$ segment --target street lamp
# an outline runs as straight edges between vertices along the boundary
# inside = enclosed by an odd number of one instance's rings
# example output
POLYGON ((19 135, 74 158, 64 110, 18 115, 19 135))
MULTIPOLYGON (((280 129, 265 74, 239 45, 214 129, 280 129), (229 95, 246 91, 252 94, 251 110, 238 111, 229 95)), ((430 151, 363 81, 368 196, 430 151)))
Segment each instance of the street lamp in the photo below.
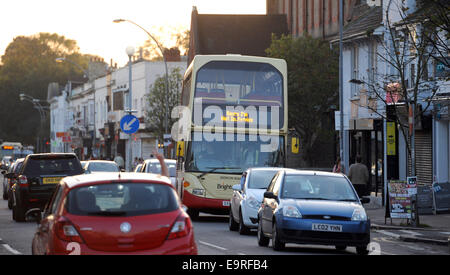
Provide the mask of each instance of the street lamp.
POLYGON ((112 21, 115 23, 128 22, 136 26, 146 32, 149 37, 155 42, 162 55, 165 66, 165 77, 166 95, 165 114, 164 125, 166 135, 168 132, 168 115, 169 109, 168 105, 169 97, 169 87, 168 70, 167 61, 162 48, 160 44, 150 32, 149 32, 141 26, 134 22, 130 20, 126 19, 116 19, 112 21))
POLYGON ((83 76, 84 78, 88 78, 89 74, 87 71, 78 64, 77 63, 72 61, 69 59, 63 57, 59 57, 54 60, 58 63, 68 62, 75 66, 82 71, 83 71, 83 76))
MULTIPOLYGON (((129 59, 129 91, 128 98, 129 104, 128 114, 132 115, 133 111, 132 110, 132 58, 135 52, 135 51, 134 47, 130 46, 129 45, 126 49, 126 54, 128 55, 129 59)), ((129 134, 129 151, 128 164, 129 170, 131 173, 132 169, 132 134, 129 134)))
POLYGON ((42 106, 41 102, 47 103, 47 101, 34 98, 30 96, 20 92, 19 97, 21 101, 27 101, 33 103, 34 108, 38 110, 40 117, 40 127, 39 134, 37 137, 37 151, 41 152, 42 150, 41 145, 40 138, 42 135, 43 125, 46 117, 45 112, 45 111, 49 109, 48 106, 42 106))

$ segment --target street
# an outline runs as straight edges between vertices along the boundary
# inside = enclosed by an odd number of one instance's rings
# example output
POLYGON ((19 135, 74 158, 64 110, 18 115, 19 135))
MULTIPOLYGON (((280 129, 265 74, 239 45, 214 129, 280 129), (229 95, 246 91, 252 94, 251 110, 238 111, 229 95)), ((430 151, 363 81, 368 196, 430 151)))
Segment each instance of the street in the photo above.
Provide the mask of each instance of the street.
MULTIPOLYGON (((279 252, 275 251, 270 247, 259 247, 257 243, 256 231, 252 231, 250 235, 240 235, 236 232, 232 232, 228 230, 228 216, 217 216, 201 214, 198 221, 194 221, 194 229, 199 255, 326 255, 335 254, 346 255, 344 254, 352 255, 356 254, 355 248, 348 248, 342 252, 337 251, 333 246, 319 246, 287 244, 285 251, 279 252)), ((35 222, 30 220, 24 223, 17 223, 12 220, 11 213, 7 206, 7 201, 0 199, 0 255, 12 255, 17 254, 30 255, 32 238, 37 226, 35 222)), ((410 243, 401 241, 395 238, 393 233, 383 230, 378 231, 374 230, 371 233, 371 254, 375 255, 379 254, 384 255, 429 255, 448 254, 448 247, 422 243, 410 243)), ((0 176, 0 182, 4 179, 0 176)))

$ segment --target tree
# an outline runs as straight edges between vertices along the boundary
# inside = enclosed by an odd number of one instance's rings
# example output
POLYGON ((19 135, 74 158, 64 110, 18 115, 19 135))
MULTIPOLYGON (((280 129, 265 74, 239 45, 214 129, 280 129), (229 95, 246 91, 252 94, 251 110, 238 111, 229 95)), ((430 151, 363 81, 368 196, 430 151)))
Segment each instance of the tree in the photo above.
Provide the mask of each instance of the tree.
MULTIPOLYGON (((40 130, 40 117, 37 110, 34 109, 32 103, 24 101, 20 101, 19 94, 24 93, 37 99, 46 100, 48 85, 51 82, 57 82, 62 85, 66 83, 68 79, 82 79, 83 73, 80 69, 55 62, 55 59, 59 57, 66 57, 79 64, 84 67, 88 65, 88 58, 78 52, 79 49, 75 41, 56 34, 42 33, 31 36, 18 36, 7 47, 4 54, 1 58, 0 73, 0 116, 2 120, 0 124, 0 132, 4 140, 20 141, 27 144, 35 144, 35 138, 38 134, 40 130)), ((49 119, 48 115, 42 132, 48 139, 49 133, 49 119)))
MULTIPOLYGON (((189 47, 189 30, 184 29, 180 28, 172 28, 166 31, 162 26, 156 33, 152 33, 153 37, 159 42, 162 49, 164 51, 170 48, 178 48, 182 54, 182 55, 186 55, 189 47), (166 37, 170 37, 170 42, 173 46, 169 47, 165 47, 163 38, 162 33, 164 33, 166 37)), ((143 53, 143 58, 154 61, 161 61, 163 60, 161 52, 158 47, 156 43, 151 39, 147 39, 142 47, 143 53)))
MULTIPOLYGON (((384 31, 383 35, 375 38, 382 51, 377 52, 377 57, 389 68, 381 72, 376 72, 375 81, 371 82, 364 79, 354 81, 363 85, 363 89, 367 90, 371 95, 377 99, 377 104, 369 104, 365 107, 377 114, 382 118, 395 122, 401 132, 405 142, 409 159, 411 159, 412 169, 412 175, 415 175, 415 157, 414 147, 409 137, 414 135, 415 130, 410 128, 408 117, 409 110, 414 110, 413 120, 417 122, 421 117, 430 112, 433 100, 439 90, 441 80, 433 76, 429 69, 434 64, 433 60, 440 60, 448 54, 448 48, 440 46, 442 37, 448 37, 448 19, 437 19, 438 9, 443 2, 438 0, 428 1, 418 1, 418 10, 411 13, 404 1, 391 1, 386 2, 387 6, 384 16, 384 31), (391 21, 395 17, 400 18, 395 22, 391 21), (432 9, 436 14, 428 14, 432 9), (391 110, 388 117, 387 108, 391 110)), ((446 12, 442 13, 448 15, 448 3, 446 12)))
POLYGON ((294 38, 290 35, 287 36, 283 35, 279 40, 273 35, 271 45, 266 51, 268 56, 272 57, 285 59, 288 65, 288 107, 289 127, 295 128, 300 136, 301 149, 303 152, 302 157, 308 167, 315 165, 314 160, 321 148, 319 148, 323 142, 332 140, 334 136, 334 127, 330 127, 329 119, 330 107, 337 104, 338 94, 338 54, 333 50, 331 50, 329 44, 325 41, 307 36, 298 38, 294 38))
MULTIPOLYGON (((150 93, 146 97, 148 108, 145 114, 145 122, 147 130, 154 133, 155 136, 162 140, 165 133, 165 114, 166 98, 165 75, 157 78, 154 83, 150 87, 150 93)), ((181 91, 183 77, 180 68, 174 68, 169 74, 169 84, 168 109, 168 128, 169 132, 176 120, 171 118, 171 110, 180 103, 179 99, 181 91)))

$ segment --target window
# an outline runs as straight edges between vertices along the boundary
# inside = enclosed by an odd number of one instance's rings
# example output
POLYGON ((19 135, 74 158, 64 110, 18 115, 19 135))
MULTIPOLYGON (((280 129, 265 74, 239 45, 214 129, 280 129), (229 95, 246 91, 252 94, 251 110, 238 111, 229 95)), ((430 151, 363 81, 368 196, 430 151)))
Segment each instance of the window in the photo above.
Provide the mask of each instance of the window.
POLYGON ((124 105, 123 98, 123 92, 121 91, 122 92, 117 92, 113 93, 113 111, 122 110, 123 110, 124 105))
POLYGON ((89 216, 135 216, 164 213, 176 210, 179 206, 176 192, 171 187, 162 184, 142 183, 113 183, 109 184, 94 185, 76 188, 70 191, 66 206, 68 212, 74 215, 89 216))
POLYGON ((248 188, 253 189, 266 189, 270 183, 271 180, 277 172, 276 170, 272 170, 264 171, 254 170, 250 175, 248 186, 248 188))
MULTIPOLYGON (((359 80, 359 49, 356 45, 351 51, 351 75, 352 73, 351 79, 354 79, 359 80)), ((359 85, 354 83, 352 83, 351 86, 351 96, 353 97, 357 97, 359 94, 359 85)))
MULTIPOLYGON (((377 64, 377 43, 374 41, 369 44, 369 50, 368 69, 368 76, 369 84, 374 85, 376 84, 377 64)), ((369 88, 369 92, 373 92, 372 89, 369 88)))

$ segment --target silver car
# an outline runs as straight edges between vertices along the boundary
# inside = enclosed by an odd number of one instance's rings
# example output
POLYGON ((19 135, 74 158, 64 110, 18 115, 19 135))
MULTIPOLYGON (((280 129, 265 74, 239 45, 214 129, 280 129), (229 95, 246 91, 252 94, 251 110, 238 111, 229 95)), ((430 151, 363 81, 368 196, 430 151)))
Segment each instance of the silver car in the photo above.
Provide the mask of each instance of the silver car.
MULTIPOLYGON (((158 159, 149 159, 145 160, 143 165, 140 171, 144 173, 162 174, 161 173, 161 167, 160 163, 158 159)), ((170 173, 170 179, 172 184, 176 189, 176 160, 170 159, 165 159, 165 163, 168 169, 169 175, 170 173)))
POLYGON ((258 223, 257 219, 258 211, 263 199, 263 195, 274 175, 279 171, 287 168, 274 168, 267 167, 263 168, 251 168, 244 172, 241 179, 241 183, 233 186, 233 195, 230 201, 229 227, 230 231, 238 230, 240 234, 248 234, 252 228, 258 228, 258 223))

